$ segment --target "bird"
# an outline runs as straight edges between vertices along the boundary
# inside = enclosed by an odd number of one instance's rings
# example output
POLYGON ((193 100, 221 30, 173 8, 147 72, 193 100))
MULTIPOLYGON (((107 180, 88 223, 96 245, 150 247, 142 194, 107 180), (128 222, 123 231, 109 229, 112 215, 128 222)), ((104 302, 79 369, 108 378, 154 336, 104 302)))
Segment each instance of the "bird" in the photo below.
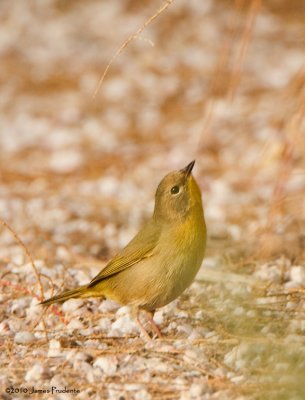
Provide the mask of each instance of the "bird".
POLYGON ((170 172, 161 181, 156 189, 154 210, 152 216, 130 242, 109 261, 106 265, 89 283, 54 296, 39 303, 46 306, 56 303, 61 303, 72 298, 107 298, 115 301, 121 305, 130 305, 132 314, 145 338, 151 340, 156 337, 162 338, 162 334, 153 317, 156 310, 168 304, 180 296, 193 281, 203 261, 206 244, 207 233, 200 188, 192 174, 195 159, 184 168, 170 172), (140 320, 140 311, 145 311, 151 329, 149 333, 140 320))

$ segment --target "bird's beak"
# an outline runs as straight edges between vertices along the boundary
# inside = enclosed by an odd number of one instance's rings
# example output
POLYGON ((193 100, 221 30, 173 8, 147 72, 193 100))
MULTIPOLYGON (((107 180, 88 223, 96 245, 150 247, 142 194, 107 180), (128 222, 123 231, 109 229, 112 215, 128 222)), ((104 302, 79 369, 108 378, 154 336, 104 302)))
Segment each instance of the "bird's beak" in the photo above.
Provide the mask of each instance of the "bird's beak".
POLYGON ((185 168, 181 169, 181 172, 185 174, 185 175, 187 179, 190 175, 194 166, 195 162, 195 160, 192 161, 192 162, 188 164, 185 168))

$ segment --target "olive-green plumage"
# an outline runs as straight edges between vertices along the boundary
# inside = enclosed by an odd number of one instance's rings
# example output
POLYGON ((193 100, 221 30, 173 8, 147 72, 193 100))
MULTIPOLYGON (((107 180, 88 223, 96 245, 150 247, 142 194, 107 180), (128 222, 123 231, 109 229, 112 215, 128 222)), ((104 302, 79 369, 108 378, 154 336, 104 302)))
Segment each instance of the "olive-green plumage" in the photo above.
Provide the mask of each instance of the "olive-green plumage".
MULTIPOLYGON (((41 304, 47 305, 73 298, 106 297, 114 300, 121 304, 132 305, 135 310, 144 309, 152 316, 155 310, 169 303, 179 296, 193 281, 203 259, 206 241, 206 229, 200 190, 191 172, 195 162, 193 162, 183 169, 169 173, 163 178, 156 191, 154 212, 151 218, 139 232, 102 270, 89 284, 60 294, 42 302, 41 304)), ((152 328, 159 335, 158 329, 151 318, 152 328)))

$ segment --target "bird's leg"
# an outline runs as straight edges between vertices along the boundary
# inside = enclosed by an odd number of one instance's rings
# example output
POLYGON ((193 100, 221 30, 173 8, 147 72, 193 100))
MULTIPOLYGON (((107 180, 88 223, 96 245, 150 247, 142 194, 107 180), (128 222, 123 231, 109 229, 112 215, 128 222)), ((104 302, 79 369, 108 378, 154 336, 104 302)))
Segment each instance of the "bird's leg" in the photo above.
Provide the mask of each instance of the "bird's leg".
POLYGON ((151 311, 145 310, 147 316, 149 321, 152 328, 152 329, 157 336, 158 338, 162 338, 163 336, 159 328, 155 322, 153 318, 155 311, 151 311))
POLYGON ((141 322, 139 316, 140 312, 139 308, 135 307, 134 309, 133 307, 133 314, 134 318, 138 325, 142 334, 143 334, 146 340, 151 341, 152 339, 141 322))

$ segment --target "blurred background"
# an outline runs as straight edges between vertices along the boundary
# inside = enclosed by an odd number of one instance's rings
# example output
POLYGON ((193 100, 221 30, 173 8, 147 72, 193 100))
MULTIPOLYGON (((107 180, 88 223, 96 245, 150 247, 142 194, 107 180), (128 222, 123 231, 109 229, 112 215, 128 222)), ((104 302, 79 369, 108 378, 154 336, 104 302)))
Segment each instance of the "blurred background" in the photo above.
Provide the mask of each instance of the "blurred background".
MULTIPOLYGON (((36 228, 42 236, 50 234, 54 242, 74 245, 81 251, 96 253, 98 248, 119 247, 136 231, 141 220, 151 213, 156 185, 167 172, 182 167, 195 157, 197 161, 194 172, 202 188, 210 234, 230 237, 260 240, 258 230, 269 237, 267 253, 279 251, 297 255, 302 251, 292 234, 304 239, 300 230, 304 216, 304 157, 305 151, 304 128, 304 36, 305 29, 302 17, 305 7, 301 1, 266 1, 176 1, 118 56, 113 63, 95 99, 93 95, 103 71, 116 50, 155 13, 159 4, 147 1, 79 1, 51 0, 41 1, 1 1, 0 79, 1 83, 0 118, 1 217, 11 222, 23 234, 36 228), (79 230, 89 232, 85 242, 74 242, 72 234, 79 230), (102 235, 100 229, 106 227, 111 232, 102 235), (291 229, 291 236, 282 234, 291 229), (111 235, 114 241, 106 244, 111 235)), ((265 238, 260 245, 267 246, 265 238)))
MULTIPOLYGON (((304 286, 305 236, 305 119, 305 3, 297 0, 234 0, 175 0, 137 37, 126 46, 113 62, 95 98, 93 96, 101 76, 116 50, 158 10, 160 2, 127 0, 27 0, 1 0, 0 8, 0 218, 9 223, 28 246, 34 258, 52 268, 61 263, 70 268, 86 259, 106 260, 127 242, 152 212, 156 186, 165 174, 196 159, 194 174, 202 190, 209 235, 206 269, 223 271, 225 281, 228 273, 253 275, 286 289, 294 278, 298 288, 304 286), (294 266, 300 267, 293 277, 290 272, 294 266)), ((7 230, 0 231, 0 256, 3 262, 22 262, 22 250, 7 230)), ((64 279, 65 272, 61 271, 53 280, 64 279)), ((304 313, 297 317, 304 323, 304 313)))

